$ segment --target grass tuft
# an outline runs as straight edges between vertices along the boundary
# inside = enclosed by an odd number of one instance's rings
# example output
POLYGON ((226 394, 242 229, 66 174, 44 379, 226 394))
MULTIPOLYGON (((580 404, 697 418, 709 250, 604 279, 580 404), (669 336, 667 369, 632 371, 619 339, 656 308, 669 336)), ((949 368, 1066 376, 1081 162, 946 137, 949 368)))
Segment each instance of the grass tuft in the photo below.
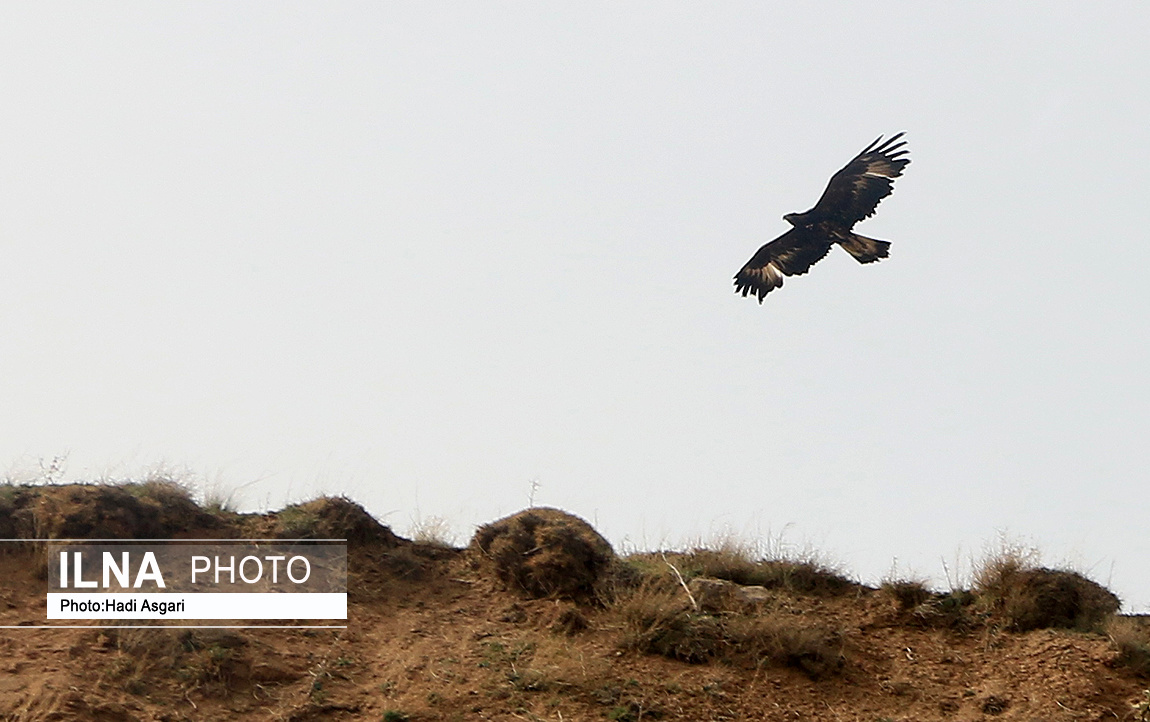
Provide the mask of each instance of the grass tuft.
POLYGON ((889 598, 900 612, 909 612, 933 599, 934 595, 922 580, 903 580, 884 580, 880 586, 880 593, 889 598))
POLYGON ((413 522, 409 531, 412 540, 417 543, 447 549, 454 548, 457 538, 449 523, 445 518, 438 516, 431 516, 427 517, 419 517, 413 522))
POLYGON ((617 603, 626 631, 623 647, 647 653, 653 653, 691 663, 703 663, 713 660, 752 666, 771 664, 797 668, 815 678, 840 670, 844 661, 838 635, 821 628, 802 624, 794 615, 782 610, 762 609, 750 614, 709 613, 695 609, 683 590, 664 577, 652 577, 617 603))
POLYGON ((1115 617, 1106 624, 1107 635, 1119 654, 1117 663, 1127 668, 1137 675, 1146 678, 1150 678, 1150 625, 1125 617, 1115 617))
POLYGON ((813 556, 761 558, 754 556, 756 550, 753 545, 726 542, 714 549, 696 548, 686 552, 646 553, 631 555, 627 560, 640 574, 657 575, 668 573, 672 564, 687 581, 699 577, 726 580, 742 586, 760 586, 767 589, 817 596, 837 596, 856 590, 858 585, 824 562, 813 556))
POLYGON ((1011 630, 1020 631, 1047 628, 1067 628, 1089 631, 1098 630, 1120 607, 1119 599, 1110 591, 1077 572, 1040 567, 1038 551, 1000 540, 999 548, 990 552, 974 569, 974 587, 980 606, 992 613, 1002 616, 1011 630))

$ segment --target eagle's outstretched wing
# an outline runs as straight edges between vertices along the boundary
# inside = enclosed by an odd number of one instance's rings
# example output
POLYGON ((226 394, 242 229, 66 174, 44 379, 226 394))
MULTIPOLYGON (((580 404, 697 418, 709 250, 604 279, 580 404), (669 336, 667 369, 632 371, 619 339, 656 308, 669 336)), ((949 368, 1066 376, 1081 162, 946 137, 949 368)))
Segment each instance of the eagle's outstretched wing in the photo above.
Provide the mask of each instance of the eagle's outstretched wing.
POLYGON ((831 178, 826 189, 814 207, 802 215, 807 222, 832 221, 845 225, 847 230, 856 223, 872 215, 881 200, 892 193, 893 179, 899 177, 910 160, 903 157, 908 151, 899 149, 905 145, 905 141, 897 142, 905 133, 900 132, 882 143, 882 135, 861 152, 831 178))
POLYGON ((812 265, 827 255, 832 243, 831 239, 822 239, 813 237, 802 229, 795 228, 761 247, 735 276, 736 293, 741 293, 745 297, 750 293, 756 296, 761 304, 765 295, 770 291, 783 285, 783 275, 800 275, 806 273, 812 265))

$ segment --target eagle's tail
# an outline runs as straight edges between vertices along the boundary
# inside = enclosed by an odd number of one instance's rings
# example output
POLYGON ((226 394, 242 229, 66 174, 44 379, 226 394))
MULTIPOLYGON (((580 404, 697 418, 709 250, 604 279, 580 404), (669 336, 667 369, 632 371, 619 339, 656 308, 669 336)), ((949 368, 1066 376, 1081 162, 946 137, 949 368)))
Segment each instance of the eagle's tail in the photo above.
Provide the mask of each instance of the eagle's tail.
POLYGON ((854 257, 860 263, 870 263, 888 257, 888 251, 891 244, 885 241, 874 239, 851 233, 847 238, 838 241, 840 246, 854 257))

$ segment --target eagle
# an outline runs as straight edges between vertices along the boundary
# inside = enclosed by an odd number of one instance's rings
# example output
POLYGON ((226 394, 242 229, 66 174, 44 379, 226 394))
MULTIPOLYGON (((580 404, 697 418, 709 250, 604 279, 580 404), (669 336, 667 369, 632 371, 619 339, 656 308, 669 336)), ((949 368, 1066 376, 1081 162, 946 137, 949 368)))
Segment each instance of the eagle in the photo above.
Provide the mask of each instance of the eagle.
POLYGON ((736 293, 756 295, 761 305, 766 294, 783 285, 783 277, 807 273, 811 266, 826 256, 833 244, 837 243, 861 263, 870 263, 888 256, 889 242, 865 237, 851 232, 855 224, 873 215, 880 201, 892 193, 894 179, 900 176, 911 159, 904 157, 908 150, 900 150, 907 142, 898 140, 905 134, 901 132, 884 141, 881 135, 833 176, 815 206, 804 213, 790 213, 783 216, 794 228, 761 247, 734 277, 736 293))

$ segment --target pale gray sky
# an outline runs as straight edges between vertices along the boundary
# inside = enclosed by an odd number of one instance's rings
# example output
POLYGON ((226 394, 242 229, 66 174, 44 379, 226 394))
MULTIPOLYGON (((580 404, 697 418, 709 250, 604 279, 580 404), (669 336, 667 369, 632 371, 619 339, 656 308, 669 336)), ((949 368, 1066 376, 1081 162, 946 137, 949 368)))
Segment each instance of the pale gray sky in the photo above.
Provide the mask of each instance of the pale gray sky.
POLYGON ((472 526, 525 507, 534 480, 537 501, 584 515, 615 543, 648 548, 728 530, 810 543, 872 583, 892 568, 933 576, 1004 531, 1109 583, 1134 610, 1150 610, 1149 389, 1150 145, 1150 6, 1144 3, 433 3, 4 3, 0 13, 0 459, 17 478, 53 456, 67 456, 66 479, 137 476, 161 462, 237 488, 248 507, 345 492, 402 532, 418 517, 445 516, 464 542, 472 526), (810 208, 833 172, 878 135, 906 130, 913 163, 861 233, 893 241, 890 259, 862 267, 840 250, 759 304, 734 296, 731 277, 759 246, 788 228, 781 215, 810 208))

